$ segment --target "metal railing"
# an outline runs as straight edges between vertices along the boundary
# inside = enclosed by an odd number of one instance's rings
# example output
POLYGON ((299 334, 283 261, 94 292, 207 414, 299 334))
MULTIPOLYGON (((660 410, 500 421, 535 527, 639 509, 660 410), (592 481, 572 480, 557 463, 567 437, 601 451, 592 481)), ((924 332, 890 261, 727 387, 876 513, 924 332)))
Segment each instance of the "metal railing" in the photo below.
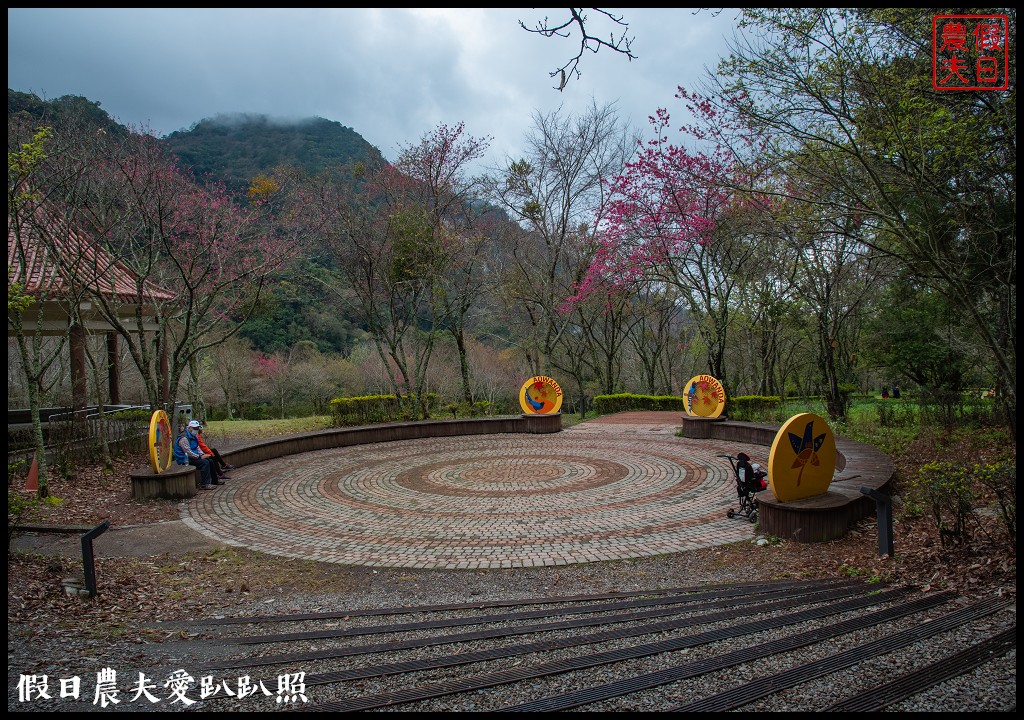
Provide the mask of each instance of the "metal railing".
MULTIPOLYGON (((98 438, 102 430, 109 445, 115 445, 136 442, 147 437, 148 419, 144 422, 138 419, 119 421, 110 417, 119 413, 132 410, 149 410, 149 405, 113 405, 104 407, 103 413, 98 412, 98 405, 76 410, 49 413, 41 422, 44 432, 44 445, 48 463, 53 463, 65 452, 78 452, 98 438)), ((36 448, 29 446, 12 448, 12 432, 23 433, 31 428, 24 423, 9 424, 8 464, 22 459, 29 460, 33 455, 36 448)))

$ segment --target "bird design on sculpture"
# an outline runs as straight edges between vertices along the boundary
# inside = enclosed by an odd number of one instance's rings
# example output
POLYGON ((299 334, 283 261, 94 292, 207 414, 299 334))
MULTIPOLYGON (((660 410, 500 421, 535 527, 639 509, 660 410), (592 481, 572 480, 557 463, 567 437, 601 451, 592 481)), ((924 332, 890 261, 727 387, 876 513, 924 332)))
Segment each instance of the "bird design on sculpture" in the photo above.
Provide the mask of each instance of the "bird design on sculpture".
POLYGON ((539 412, 544 406, 544 402, 542 401, 539 402, 534 400, 527 390, 524 394, 526 401, 534 411, 539 412))
POLYGON ((800 468, 795 485, 799 486, 803 472, 807 465, 817 466, 821 463, 817 454, 825 440, 827 432, 814 437, 813 432, 813 421, 807 423, 802 437, 790 432, 788 436, 792 447, 797 456, 791 468, 800 468))

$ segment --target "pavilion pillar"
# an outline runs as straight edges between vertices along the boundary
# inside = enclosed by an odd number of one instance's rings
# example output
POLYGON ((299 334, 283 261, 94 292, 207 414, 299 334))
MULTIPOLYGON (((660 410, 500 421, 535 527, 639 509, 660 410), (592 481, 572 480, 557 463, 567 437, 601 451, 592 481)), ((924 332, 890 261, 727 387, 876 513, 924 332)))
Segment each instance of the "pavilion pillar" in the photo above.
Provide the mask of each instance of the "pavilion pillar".
POLYGON ((74 410, 84 409, 87 404, 87 378, 85 368, 85 334, 84 329, 79 323, 73 323, 70 328, 69 337, 71 381, 72 389, 72 405, 74 410))
POLYGON ((120 386, 120 375, 118 345, 117 333, 113 332, 106 333, 107 347, 107 357, 109 401, 111 405, 121 405, 120 386))

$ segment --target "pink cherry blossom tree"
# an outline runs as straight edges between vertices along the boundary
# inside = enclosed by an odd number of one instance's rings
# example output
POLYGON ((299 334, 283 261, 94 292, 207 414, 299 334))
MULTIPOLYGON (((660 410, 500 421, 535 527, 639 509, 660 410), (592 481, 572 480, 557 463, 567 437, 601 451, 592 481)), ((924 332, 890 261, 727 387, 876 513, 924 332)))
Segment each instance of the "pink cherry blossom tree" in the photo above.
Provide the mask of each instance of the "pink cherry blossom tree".
POLYGON ((674 287, 688 307, 706 349, 707 371, 725 383, 726 365, 724 361, 728 333, 732 323, 733 297, 741 272, 755 257, 754 240, 744 219, 766 207, 764 196, 753 191, 750 171, 735 163, 737 149, 711 104, 681 88, 677 94, 697 121, 679 128, 680 141, 670 142, 672 123, 669 111, 660 108, 650 120, 654 134, 624 171, 610 182, 608 211, 595 236, 593 258, 573 296, 561 307, 567 312, 595 295, 604 295, 610 303, 623 290, 649 285, 674 287))
MULTIPOLYGON (((243 205, 219 186, 200 186, 147 132, 139 131, 111 141, 97 160, 89 201, 80 207, 80 220, 112 255, 135 274, 135 287, 110 293, 94 293, 93 300, 124 341, 142 375, 152 407, 177 401, 178 381, 187 369, 199 384, 195 362, 200 353, 234 335, 258 307, 263 291, 281 269, 297 255, 298 245, 293 228, 275 222, 267 201, 274 188, 259 187, 243 205), (146 330, 147 315, 157 326, 155 333, 146 330)), ((79 273, 96 276, 100 268, 79 268, 79 273)))
POLYGON ((273 397, 274 401, 278 408, 280 419, 285 418, 285 402, 291 383, 290 375, 291 368, 288 356, 280 352, 272 355, 268 355, 260 353, 256 355, 254 363, 254 371, 257 377, 261 379, 273 397))

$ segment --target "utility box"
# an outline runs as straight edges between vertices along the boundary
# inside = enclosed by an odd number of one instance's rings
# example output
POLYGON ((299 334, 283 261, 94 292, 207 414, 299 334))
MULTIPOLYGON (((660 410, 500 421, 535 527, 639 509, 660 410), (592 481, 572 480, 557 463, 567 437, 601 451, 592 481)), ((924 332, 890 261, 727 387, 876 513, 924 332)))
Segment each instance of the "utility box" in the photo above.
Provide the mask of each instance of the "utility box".
POLYGON ((175 405, 172 422, 175 438, 182 431, 193 418, 192 404, 179 404, 175 405))

